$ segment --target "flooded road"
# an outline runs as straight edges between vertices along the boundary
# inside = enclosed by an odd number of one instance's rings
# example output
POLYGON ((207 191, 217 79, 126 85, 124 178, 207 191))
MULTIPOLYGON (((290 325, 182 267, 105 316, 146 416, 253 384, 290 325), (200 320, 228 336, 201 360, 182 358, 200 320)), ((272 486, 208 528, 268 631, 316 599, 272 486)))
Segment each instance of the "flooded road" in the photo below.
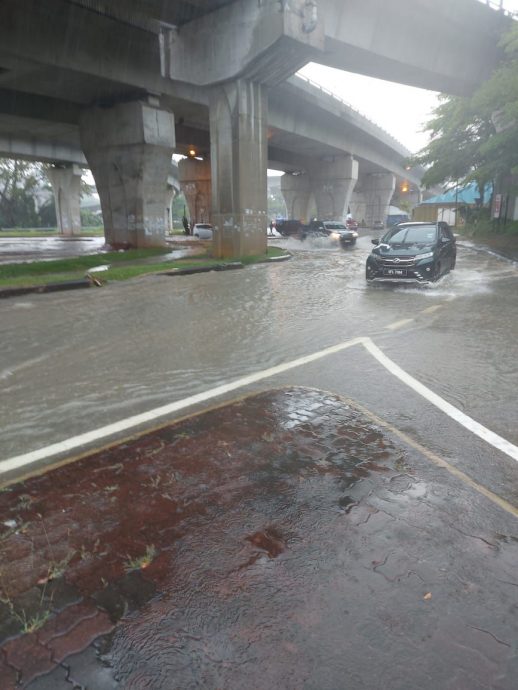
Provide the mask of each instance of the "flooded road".
MULTIPOLYGON (((170 278, 152 276, 98 290, 4 300, 0 304, 2 335, 0 375, 4 413, 0 448, 1 458, 19 454, 210 388, 358 336, 369 336, 406 370, 448 400, 511 441, 518 442, 516 415, 518 313, 516 265, 460 247, 457 268, 438 284, 423 289, 367 286, 364 279, 364 260, 371 246, 368 237, 361 237, 357 247, 347 251, 324 242, 313 244, 289 240, 282 243, 294 252, 292 260, 276 265, 258 265, 239 271, 170 278)), ((371 361, 366 367, 360 354, 348 351, 337 360, 321 362, 320 373, 346 389, 339 391, 384 403, 382 409, 399 408, 391 378, 371 361)))
POLYGON ((19 263, 27 261, 60 259, 74 257, 80 255, 94 254, 100 251, 105 242, 104 237, 80 238, 47 237, 39 238, 20 237, 16 238, 5 238, 0 236, 0 264, 19 263))
MULTIPOLYGON (((353 690, 514 689, 516 670, 517 465, 510 455, 447 412, 449 405, 511 444, 518 444, 516 389, 518 385, 518 269, 512 262, 459 245, 456 270, 437 284, 422 288, 366 286, 363 270, 371 239, 364 235, 354 249, 344 250, 326 242, 279 241, 294 254, 288 262, 182 277, 152 276, 95 290, 0 300, 2 426, 0 458, 20 455, 176 402, 181 406, 166 416, 151 416, 135 432, 232 399, 228 404, 101 451, 3 490, 1 504, 3 583, 13 607, 44 619, 37 634, 5 639, 5 677, 20 678, 33 690, 76 682, 80 687, 171 690, 191 688, 353 690), (428 387, 445 405, 434 406, 411 384, 414 379, 428 387), (390 364, 378 359, 355 338, 370 339, 390 364), (225 385, 258 372, 234 388, 225 385)), ((131 429, 91 441, 96 448, 131 429)))

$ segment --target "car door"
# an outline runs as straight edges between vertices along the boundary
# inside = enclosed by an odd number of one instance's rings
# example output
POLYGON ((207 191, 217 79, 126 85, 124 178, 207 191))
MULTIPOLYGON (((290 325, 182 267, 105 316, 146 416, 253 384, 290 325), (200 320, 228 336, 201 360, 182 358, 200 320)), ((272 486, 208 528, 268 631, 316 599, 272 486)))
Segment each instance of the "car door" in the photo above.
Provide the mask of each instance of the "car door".
POLYGON ((454 257, 453 246, 454 244, 452 235, 446 227, 442 226, 440 228, 440 248, 441 266, 443 271, 446 269, 450 270, 454 262, 454 257))

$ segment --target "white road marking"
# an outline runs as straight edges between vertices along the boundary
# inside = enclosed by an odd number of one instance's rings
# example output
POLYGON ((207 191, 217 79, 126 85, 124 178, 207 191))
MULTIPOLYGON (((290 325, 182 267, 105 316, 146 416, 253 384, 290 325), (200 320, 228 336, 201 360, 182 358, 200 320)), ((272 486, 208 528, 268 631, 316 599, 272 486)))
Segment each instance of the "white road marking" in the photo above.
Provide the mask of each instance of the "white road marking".
POLYGON ((439 304, 437 305, 433 305, 421 311, 422 314, 428 314, 433 313, 437 311, 443 307, 443 305, 439 304))
POLYGON ((410 318, 411 319, 405 319, 398 321, 392 323, 385 327, 388 330, 396 330, 408 324, 413 322, 415 320, 410 318))
POLYGON ((363 338, 355 338, 317 352, 265 370, 252 374, 203 392, 122 420, 31 452, 10 458, 0 463, 0 475, 57 455, 72 451, 85 445, 96 442, 119 433, 156 420, 160 417, 177 412, 194 405, 201 403, 282 373, 294 368, 308 364, 330 355, 335 354, 362 342, 363 338))
POLYGON ((174 413, 194 405, 201 403, 304 365, 309 364, 357 345, 363 345, 372 356, 392 374, 451 418, 475 435, 518 462, 518 447, 480 424, 440 397, 402 369, 390 359, 367 337, 358 337, 324 349, 318 352, 254 373, 231 382, 183 399, 125 419, 28 453, 10 458, 0 463, 0 474, 24 467, 59 454, 65 453, 155 420, 166 415, 174 413))
POLYGON ((406 372, 390 359, 374 344, 370 338, 363 338, 362 344, 387 370, 447 415, 474 434, 518 462, 518 447, 480 424, 470 417, 462 412, 425 386, 416 379, 406 372))

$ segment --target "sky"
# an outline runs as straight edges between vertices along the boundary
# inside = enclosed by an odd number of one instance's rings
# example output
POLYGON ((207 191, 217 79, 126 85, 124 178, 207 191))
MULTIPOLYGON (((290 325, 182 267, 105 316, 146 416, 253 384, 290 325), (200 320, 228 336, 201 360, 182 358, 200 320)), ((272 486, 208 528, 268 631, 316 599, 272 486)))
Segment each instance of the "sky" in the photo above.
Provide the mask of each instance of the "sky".
MULTIPOLYGON (((327 89, 353 107, 392 135, 413 153, 427 145, 428 135, 422 131, 424 123, 430 118, 431 112, 438 102, 437 93, 371 78, 311 63, 304 68, 299 73, 327 89), (405 103, 405 109, 386 107, 391 103, 405 103)), ((518 0, 503 0, 503 8, 509 11, 518 12, 518 0)), ((498 7, 501 0, 492 0, 491 4, 498 7)))

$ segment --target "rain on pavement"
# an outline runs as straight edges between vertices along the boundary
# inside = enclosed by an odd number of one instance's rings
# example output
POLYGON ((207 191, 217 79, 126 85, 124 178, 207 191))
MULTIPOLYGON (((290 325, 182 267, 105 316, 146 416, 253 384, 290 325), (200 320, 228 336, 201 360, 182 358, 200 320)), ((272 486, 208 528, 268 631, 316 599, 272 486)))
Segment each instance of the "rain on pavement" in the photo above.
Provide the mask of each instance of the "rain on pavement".
MULTIPOLYGON (((9 488, 2 495, 15 520, 26 520, 27 539, 38 540, 38 519, 55 528, 49 542, 75 554, 65 578, 67 605, 87 607, 82 624, 102 637, 56 666, 60 634, 41 635, 33 652, 44 653, 48 675, 29 683, 30 689, 69 687, 73 679, 90 688, 309 688, 316 689, 512 688, 517 671, 516 568, 518 562, 517 519, 476 490, 480 485, 517 507, 516 462, 480 440, 402 384, 357 346, 239 391, 252 397, 190 418, 9 488), (158 552, 148 565, 124 574, 124 559, 141 555, 151 544, 158 552), (474 482, 466 483, 431 462, 437 453, 474 482), (135 506, 134 524, 116 525, 116 517, 127 501, 135 506), (92 506, 81 505, 81 487, 90 482, 92 506), (120 472, 124 462, 134 463, 132 472, 120 472), (93 526, 87 534, 77 534, 85 523, 93 526)), ((0 374, 4 403, 1 457, 24 453, 359 336, 368 336, 397 364, 450 403, 512 443, 518 443, 516 412, 517 266, 500 258, 460 246, 456 270, 435 285, 423 288, 365 286, 364 265, 371 238, 362 235, 356 248, 345 250, 324 242, 279 241, 294 254, 289 262, 224 273, 170 278, 153 276, 97 290, 1 301, 3 347, 0 374)), ((10 560, 23 570, 25 554, 9 535, 10 560)), ((18 670, 15 644, 6 651, 9 671, 18 670)), ((61 563, 67 553, 52 554, 61 563)))

